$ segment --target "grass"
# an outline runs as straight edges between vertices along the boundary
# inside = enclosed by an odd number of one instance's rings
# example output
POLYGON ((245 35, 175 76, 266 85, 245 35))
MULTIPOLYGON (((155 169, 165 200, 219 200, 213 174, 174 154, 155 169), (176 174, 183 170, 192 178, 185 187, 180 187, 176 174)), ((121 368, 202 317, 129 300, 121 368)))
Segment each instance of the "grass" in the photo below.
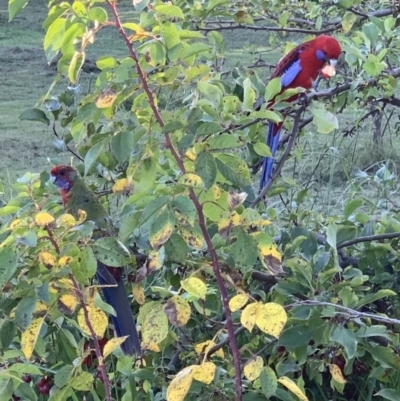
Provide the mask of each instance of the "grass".
MULTIPOLYGON (((48 66, 43 49, 44 30, 41 26, 48 12, 44 2, 31 1, 19 16, 9 24, 5 3, 0 8, 0 74, 3 83, 0 93, 0 179, 5 184, 14 182, 16 178, 27 171, 40 172, 49 167, 48 158, 57 158, 61 161, 67 161, 71 155, 59 151, 54 145, 54 137, 50 129, 45 125, 19 120, 20 114, 27 108, 34 107, 40 98, 44 96, 56 75, 55 69, 48 66)), ((400 168, 400 157, 396 149, 400 148, 400 143, 394 123, 388 125, 385 135, 385 139, 379 147, 371 142, 371 125, 368 123, 352 137, 344 138, 340 132, 333 135, 316 135, 313 126, 309 125, 299 143, 297 152, 303 153, 299 163, 291 162, 285 168, 285 172, 309 186, 313 205, 323 212, 340 209, 351 192, 354 185, 359 185, 352 173, 358 169, 373 174, 386 160, 391 160, 393 172, 397 174, 400 168)), ((253 64, 260 57, 267 62, 276 62, 283 51, 277 46, 269 44, 265 33, 237 30, 224 33, 226 48, 226 56, 223 71, 236 66, 253 64), (251 59, 243 61, 243 48, 252 51, 251 59)), ((98 39, 89 50, 88 59, 95 60, 95 55, 107 49, 112 49, 112 56, 126 56, 126 50, 115 30, 107 28, 100 32, 98 39)), ((352 110, 339 117, 341 130, 353 124, 357 117, 362 116, 363 110, 352 110)), ((362 189, 365 197, 378 196, 377 184, 372 180, 366 180, 362 189)), ((124 19, 132 18, 133 13, 131 5, 127 2, 123 10, 124 19)), ((400 203, 396 188, 392 188, 392 202, 400 203)), ((85 73, 82 77, 82 85, 85 91, 90 75, 85 73)), ((268 75, 269 70, 258 71, 263 79, 268 75)), ((63 80, 56 89, 66 87, 68 82, 63 80)), ((286 37, 282 41, 290 40, 286 37)))

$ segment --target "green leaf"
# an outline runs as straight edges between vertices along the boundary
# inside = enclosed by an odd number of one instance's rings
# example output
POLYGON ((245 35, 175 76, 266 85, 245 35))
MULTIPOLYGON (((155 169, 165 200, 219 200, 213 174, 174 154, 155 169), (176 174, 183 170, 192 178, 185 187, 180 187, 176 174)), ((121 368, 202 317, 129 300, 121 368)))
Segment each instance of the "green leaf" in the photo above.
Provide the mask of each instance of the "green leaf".
POLYGON ((206 189, 209 189, 214 183, 216 179, 217 173, 217 168, 215 160, 211 153, 205 152, 201 152, 197 157, 195 163, 195 173, 201 177, 203 182, 206 189))
POLYGON ((22 299, 17 306, 15 313, 15 324, 24 332, 29 326, 31 322, 33 313, 35 309, 37 300, 36 297, 28 296, 22 299))
POLYGON ((243 82, 243 87, 244 95, 243 93, 244 98, 243 99, 243 110, 248 111, 252 111, 254 110, 255 96, 255 92, 253 88, 252 87, 251 82, 249 78, 245 78, 243 82))
POLYGON ((377 396, 384 398, 390 401, 400 401, 400 395, 398 390, 392 389, 384 389, 379 391, 374 394, 374 397, 377 396))
POLYGON ((84 175, 86 176, 95 162, 96 162, 98 158, 103 151, 104 149, 105 143, 104 141, 100 141, 90 148, 88 152, 86 154, 84 160, 84 175))
POLYGON ((311 107, 309 108, 313 116, 313 122, 317 128, 318 132, 323 134, 327 134, 339 128, 337 117, 332 113, 320 107, 311 107))
POLYGON ((9 320, 5 320, 2 325, 0 329, 0 341, 1 347, 3 350, 9 348, 10 344, 13 342, 15 334, 16 334, 16 327, 13 321, 9 320))
POLYGON ((302 325, 297 325, 284 330, 281 334, 279 338, 278 345, 281 346, 288 347, 289 350, 293 350, 296 348, 307 345, 311 339, 314 332, 315 328, 302 325))
POLYGON ((27 383, 20 383, 14 392, 15 396, 19 397, 24 400, 31 401, 37 401, 37 396, 33 388, 27 383))
POLYGON ((235 261, 235 265, 242 273, 246 273, 254 269, 254 264, 257 259, 258 255, 258 250, 257 245, 253 237, 245 232, 241 227, 234 228, 230 237, 231 241, 234 241, 230 248, 229 253, 235 261))
POLYGON ((123 132, 119 132, 112 137, 111 144, 111 149, 116 159, 121 163, 128 160, 134 148, 134 138, 131 131, 124 131, 123 132))
POLYGON ((270 149, 269 146, 264 143, 260 142, 257 143, 253 145, 254 150, 258 155, 266 157, 272 157, 272 154, 270 149))
POLYGON ((376 346, 368 343, 363 343, 363 347, 366 351, 370 353, 374 361, 380 364, 384 368, 391 368, 398 372, 400 371, 399 356, 395 353, 393 349, 389 347, 380 346, 376 346))
POLYGON ((140 225, 142 225, 149 219, 155 216, 156 213, 165 205, 170 202, 170 197, 168 196, 162 196, 155 199, 146 205, 146 206, 143 210, 140 221, 140 225))
POLYGON ((356 352, 357 346, 357 341, 354 332, 342 326, 336 326, 331 329, 330 335, 330 341, 334 341, 344 347, 347 354, 348 360, 354 357, 356 352))
POLYGON ((223 131, 223 130, 222 126, 215 122, 206 122, 204 123, 203 123, 198 127, 196 131, 196 135, 200 136, 203 135, 208 135, 219 132, 223 131))
POLYGON ((259 377, 262 391, 265 396, 269 398, 275 395, 278 385, 277 378, 275 373, 274 370, 267 366, 262 368, 262 370, 259 377))
POLYGON ((58 18, 49 27, 45 36, 44 43, 44 47, 47 60, 50 61, 57 55, 59 50, 61 47, 64 40, 64 36, 66 23, 66 19, 62 18, 58 18))
POLYGON ((75 84, 77 80, 82 67, 85 61, 85 53, 83 52, 75 52, 68 67, 68 77, 71 82, 71 83, 75 84))
POLYGON ((209 100, 217 111, 219 111, 222 101, 223 94, 220 88, 216 85, 211 84, 207 82, 199 82, 197 86, 198 90, 209 100))
POLYGON ((130 254, 128 250, 121 242, 114 238, 111 237, 99 238, 92 247, 94 254, 98 260, 108 266, 114 267, 118 267, 126 265, 130 262, 130 254))
POLYGON ((5 247, 0 249, 0 288, 3 288, 6 283, 11 279, 15 272, 17 267, 18 253, 16 249, 17 248, 5 247))
POLYGON ((13 394, 13 390, 14 388, 12 379, 6 378, 1 378, 0 381, 0 399, 3 400, 11 400, 11 398, 13 394))
POLYGON ((354 211, 363 205, 363 199, 357 198, 349 201, 346 205, 344 211, 344 218, 347 219, 352 215, 354 211))
POLYGON ((192 56, 203 52, 212 49, 212 46, 204 43, 198 42, 199 43, 194 43, 190 44, 182 49, 181 54, 181 58, 184 59, 188 58, 192 56))
POLYGON ((161 33, 165 42, 167 49, 171 49, 178 45, 180 42, 179 34, 175 26, 175 25, 170 22, 166 22, 162 24, 160 24, 160 27, 161 33))
POLYGON ((153 221, 151 225, 149 238, 151 246, 155 249, 159 249, 164 243, 168 241, 174 229, 175 223, 175 218, 171 210, 167 208, 161 211, 153 221))
POLYGON ((173 233, 168 240, 164 245, 167 256, 169 260, 174 262, 181 263, 185 263, 189 250, 188 246, 184 240, 179 234, 173 233))
POLYGON ((9 0, 8 7, 9 18, 9 22, 20 13, 23 8, 25 7, 29 0, 9 0))
POLYGON ((368 61, 363 64, 363 68, 369 75, 373 77, 377 77, 386 67, 386 65, 384 62, 372 61, 368 61))
POLYGON ((240 141, 235 135, 231 134, 222 134, 215 136, 211 137, 208 141, 209 148, 212 149, 227 149, 240 147, 243 145, 240 141))
POLYGON ((20 373, 23 374, 40 375, 43 373, 42 372, 37 366, 26 363, 16 363, 9 367, 14 372, 20 373))
POLYGON ((162 129, 162 133, 167 133, 178 130, 182 129, 185 126, 179 121, 175 120, 167 123, 162 129))
POLYGON ((177 6, 169 4, 162 4, 154 7, 155 11, 162 14, 167 15, 174 18, 184 19, 184 15, 181 9, 177 6))
POLYGON ((82 372, 78 373, 80 374, 74 377, 69 380, 69 385, 76 390, 81 391, 89 391, 92 389, 94 380, 93 376, 90 372, 82 372))
POLYGON ((66 386, 62 388, 53 392, 52 393, 48 401, 65 401, 69 400, 72 394, 74 393, 72 388, 70 386, 66 386))
POLYGON ((354 309, 358 309, 363 306, 367 304, 371 303, 383 298, 398 295, 394 291, 387 289, 382 289, 375 293, 367 294, 363 296, 359 302, 355 305, 354 309))
POLYGON ((88 17, 90 20, 99 22, 101 24, 107 22, 108 18, 107 12, 103 8, 99 7, 94 7, 90 9, 88 13, 88 17))
POLYGON ((182 223, 181 218, 184 217, 184 223, 193 226, 194 223, 197 216, 196 209, 191 199, 183 195, 181 195, 174 198, 171 203, 173 210, 183 215, 177 218, 179 223, 182 223))
POLYGON ((249 172, 247 164, 241 159, 237 157, 230 155, 225 154, 221 154, 217 156, 216 162, 218 169, 223 176, 225 178, 231 182, 235 187, 242 188, 251 184, 250 172, 249 172))
POLYGON ((336 249, 337 243, 337 227, 335 223, 333 222, 329 224, 329 225, 326 232, 327 236, 327 242, 332 248, 336 249))
POLYGON ((46 115, 42 110, 35 108, 31 108, 23 111, 21 115, 19 116, 19 120, 37 121, 45 124, 48 125, 50 124, 50 121, 46 115))
POLYGON ((281 77, 276 77, 278 78, 274 78, 268 82, 267 86, 266 86, 264 98, 266 102, 268 102, 281 92, 282 88, 281 85, 281 77))
POLYGON ((57 372, 54 377, 54 382, 56 386, 60 388, 65 386, 68 382, 74 370, 74 366, 70 365, 66 365, 66 366, 61 367, 57 372))
POLYGON ((283 121, 283 119, 279 113, 269 110, 261 110, 259 111, 254 111, 250 114, 249 118, 256 118, 265 119, 270 121, 274 123, 278 123, 283 121))
POLYGON ((355 13, 348 11, 344 14, 341 23, 343 30, 344 34, 345 33, 349 32, 352 28, 357 19, 357 17, 355 13))

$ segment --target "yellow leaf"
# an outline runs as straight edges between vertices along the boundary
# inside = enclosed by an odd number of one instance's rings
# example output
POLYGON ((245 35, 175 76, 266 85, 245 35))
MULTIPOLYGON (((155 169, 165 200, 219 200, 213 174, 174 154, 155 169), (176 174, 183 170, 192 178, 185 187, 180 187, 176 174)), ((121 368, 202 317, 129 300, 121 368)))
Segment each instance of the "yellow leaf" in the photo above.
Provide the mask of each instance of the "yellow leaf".
POLYGON ((180 227, 180 232, 182 237, 188 245, 194 248, 199 250, 203 249, 204 241, 203 242, 203 237, 199 235, 196 231, 187 229, 183 227, 180 227))
MULTIPOLYGON (((163 221, 164 224, 156 228, 158 229, 152 233, 149 239, 151 246, 156 249, 160 248, 170 237, 174 229, 174 222, 171 218, 167 221, 163 221)), ((155 269, 159 264, 158 261, 155 262, 157 263, 154 266, 155 269)), ((157 256, 161 257, 161 253, 157 256)))
POLYGON ((26 358, 28 361, 31 357, 38 337, 45 317, 44 317, 39 317, 32 320, 30 326, 22 333, 21 340, 21 348, 26 358))
POLYGON ((39 313, 43 312, 48 311, 49 308, 48 305, 40 301, 38 301, 35 306, 34 314, 37 315, 39 313))
MULTIPOLYGON (((101 310, 92 306, 86 306, 88 312, 89 320, 93 329, 95 333, 99 338, 103 337, 108 324, 108 319, 106 314, 101 310)), ((78 323, 85 335, 91 336, 92 334, 88 326, 85 317, 84 310, 85 309, 81 308, 78 313, 77 319, 78 323)))
POLYGON ((133 296, 136 302, 140 305, 144 305, 145 303, 145 295, 143 287, 140 284, 136 283, 133 286, 133 296))
POLYGON ((123 337, 116 337, 109 340, 107 342, 104 347, 103 352, 103 357, 105 358, 109 355, 123 343, 129 336, 125 336, 123 337))
POLYGON ((183 175, 179 178, 178 183, 185 186, 195 188, 203 188, 204 184, 200 176, 197 175, 192 173, 188 173, 183 175))
POLYGON ((183 401, 185 398, 189 390, 193 380, 193 371, 195 367, 194 365, 185 368, 178 373, 171 382, 168 387, 166 397, 168 401, 183 401))
POLYGON ((194 348, 196 353, 199 355, 204 354, 202 353, 207 354, 212 347, 216 344, 215 342, 211 340, 207 340, 207 341, 197 344, 196 344, 194 348))
POLYGON ((40 252, 38 256, 40 261, 45 267, 49 269, 55 265, 57 261, 55 256, 52 254, 48 252, 42 251, 44 252, 40 252))
POLYGON ((304 401, 308 401, 307 397, 297 385, 297 384, 292 381, 292 380, 285 376, 278 379, 279 384, 280 383, 284 386, 294 394, 301 400, 304 401))
POLYGON ((189 321, 191 313, 191 309, 189 303, 185 299, 178 295, 169 298, 164 308, 165 312, 169 320, 174 326, 179 327, 183 326, 189 321))
POLYGON ((207 288, 203 281, 195 277, 189 277, 189 278, 182 281, 181 282, 181 287, 187 292, 191 295, 201 299, 204 301, 207 293, 207 288))
POLYGON ((59 227, 66 227, 66 228, 75 226, 76 225, 76 221, 74 217, 70 214, 63 214, 57 219, 57 223, 59 227))
POLYGON ((276 303, 268 303, 260 306, 257 310, 255 319, 258 327, 265 333, 278 338, 282 331, 287 321, 287 315, 285 309, 280 305, 276 303))
POLYGON ((276 245, 271 243, 270 244, 266 244, 258 241, 258 247, 260 259, 264 267, 273 275, 283 274, 284 272, 282 268, 281 262, 282 258, 280 253, 276 245))
POLYGON ((229 301, 229 306, 232 312, 234 312, 242 308, 248 302, 249 298, 247 294, 239 294, 235 296, 229 301))
POLYGON ((130 179, 126 178, 123 178, 116 181, 112 188, 112 191, 115 193, 124 193, 129 192, 133 189, 132 182, 130 179))
POLYGON ((168 320, 166 314, 165 314, 163 305, 157 305, 151 309, 146 315, 143 322, 142 327, 142 345, 145 349, 158 344, 166 338, 168 334, 168 320))
POLYGON ((210 384, 213 380, 215 375, 216 367, 215 363, 209 362, 205 362, 200 365, 194 367, 193 372, 193 378, 196 380, 206 384, 210 384))
POLYGON ((78 210, 78 223, 81 224, 86 220, 87 216, 87 214, 85 210, 79 209, 78 210))
POLYGON ((193 147, 191 150, 187 150, 185 153, 185 157, 186 157, 191 161, 195 161, 197 156, 196 157, 196 153, 193 151, 194 149, 193 147))
POLYGON ((256 303, 252 303, 246 306, 244 310, 242 312, 240 322, 241 320, 241 324, 251 332, 255 325, 256 321, 256 316, 257 310, 263 305, 257 302, 256 303))
POLYGON ((107 108, 112 106, 117 97, 117 93, 111 89, 109 88, 108 88, 98 95, 95 101, 96 107, 101 109, 103 108, 107 108))
POLYGON ((60 310, 64 313, 71 314, 73 314, 75 310, 79 303, 78 299, 74 295, 70 294, 64 294, 59 297, 58 302, 58 306, 60 310))
POLYGON ((339 366, 335 364, 329 364, 330 373, 331 373, 333 379, 337 382, 341 384, 345 384, 347 382, 343 375, 341 370, 339 366))
POLYGON ((236 211, 232 211, 229 216, 221 220, 218 225, 218 231, 224 231, 232 227, 240 226, 242 222, 241 215, 239 215, 236 211))
POLYGON ((256 358, 249 361, 244 367, 244 376, 245 376, 247 380, 252 381, 256 380, 260 375, 261 372, 264 365, 262 357, 258 356, 256 358))
POLYGON ((54 221, 54 217, 48 213, 46 212, 39 212, 35 217, 35 223, 40 226, 44 226, 49 224, 53 222, 54 221))
POLYGON ((19 219, 17 219, 13 220, 10 224, 10 229, 13 229, 24 226, 25 225, 23 220, 19 219))
MULTIPOLYGON (((147 261, 148 274, 149 274, 154 271, 158 270, 163 266, 164 256, 163 257, 164 251, 156 250, 158 251, 151 251, 148 256, 147 261)), ((166 235, 170 236, 170 228, 172 232, 172 226, 168 226, 168 232, 166 235)))
POLYGON ((71 263, 73 258, 70 256, 65 256, 61 257, 58 261, 58 265, 61 266, 67 266, 71 263))

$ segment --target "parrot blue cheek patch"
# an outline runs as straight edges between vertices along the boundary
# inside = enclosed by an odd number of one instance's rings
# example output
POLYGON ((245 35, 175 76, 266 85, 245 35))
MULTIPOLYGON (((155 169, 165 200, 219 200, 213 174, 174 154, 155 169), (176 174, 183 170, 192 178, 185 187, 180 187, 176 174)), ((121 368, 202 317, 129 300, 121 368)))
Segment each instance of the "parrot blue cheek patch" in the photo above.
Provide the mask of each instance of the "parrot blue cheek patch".
POLYGON ((324 52, 320 50, 317 50, 316 52, 316 56, 318 60, 322 61, 326 61, 327 60, 326 56, 324 52))

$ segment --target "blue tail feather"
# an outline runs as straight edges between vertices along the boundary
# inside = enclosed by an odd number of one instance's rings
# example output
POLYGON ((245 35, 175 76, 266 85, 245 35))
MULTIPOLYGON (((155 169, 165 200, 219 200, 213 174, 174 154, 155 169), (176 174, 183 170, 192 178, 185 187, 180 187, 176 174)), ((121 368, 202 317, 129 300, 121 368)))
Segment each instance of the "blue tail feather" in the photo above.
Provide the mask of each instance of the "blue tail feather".
POLYGON ((135 352, 140 356, 142 352, 139 338, 129 301, 122 279, 114 277, 109 271, 105 265, 98 261, 98 266, 96 274, 100 285, 117 285, 114 287, 102 287, 102 290, 105 301, 114 308, 117 316, 110 315, 114 326, 117 337, 129 336, 121 345, 121 349, 125 355, 131 355, 135 352))
POLYGON ((263 164, 261 174, 259 191, 261 192, 263 188, 267 185, 272 175, 274 163, 274 157, 276 153, 279 143, 281 128, 274 134, 275 128, 275 124, 270 123, 268 128, 268 132, 267 143, 272 153, 272 157, 264 157, 263 164))

